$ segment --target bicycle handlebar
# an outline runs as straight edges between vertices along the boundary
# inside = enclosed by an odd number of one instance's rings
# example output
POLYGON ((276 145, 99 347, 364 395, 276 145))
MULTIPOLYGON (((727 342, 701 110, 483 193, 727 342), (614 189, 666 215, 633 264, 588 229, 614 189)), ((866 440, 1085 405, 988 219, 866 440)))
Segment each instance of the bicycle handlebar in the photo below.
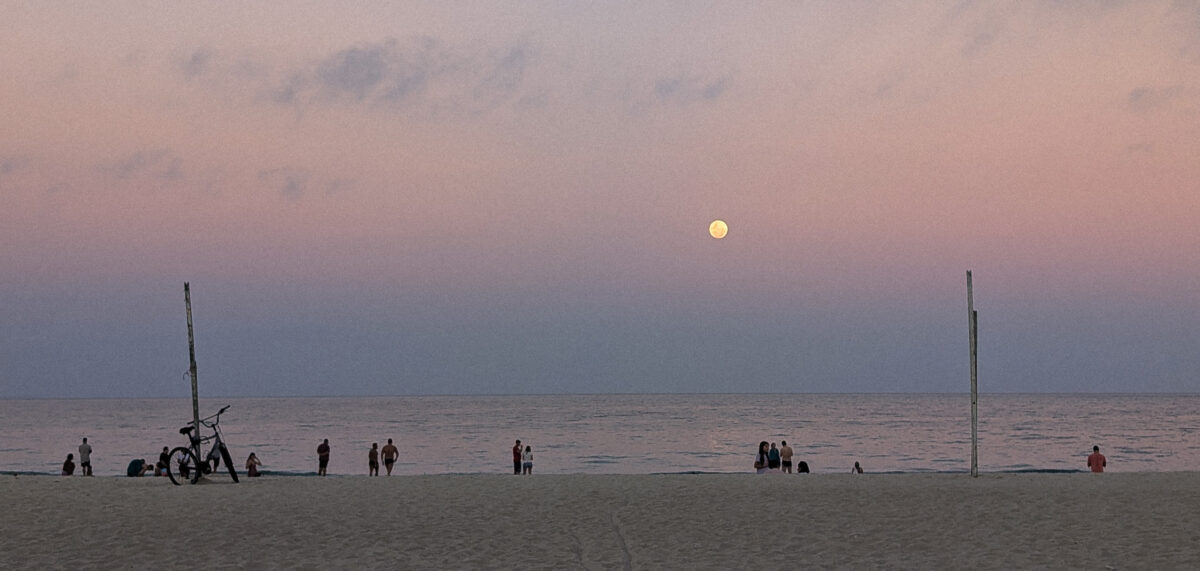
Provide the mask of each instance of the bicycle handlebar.
POLYGON ((226 405, 214 414, 204 418, 200 419, 200 422, 205 425, 211 427, 213 423, 207 422, 208 420, 219 417, 223 413, 230 408, 231 405, 226 405))

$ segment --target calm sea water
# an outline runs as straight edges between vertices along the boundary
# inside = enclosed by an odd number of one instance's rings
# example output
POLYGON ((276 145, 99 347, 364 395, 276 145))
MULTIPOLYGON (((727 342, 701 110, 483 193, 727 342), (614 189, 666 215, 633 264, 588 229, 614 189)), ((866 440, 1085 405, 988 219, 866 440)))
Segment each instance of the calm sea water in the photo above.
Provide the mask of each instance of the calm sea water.
MULTIPOLYGON (((329 474, 366 474, 369 445, 392 437, 402 452, 395 474, 505 473, 511 470, 511 445, 518 438, 534 447, 536 473, 612 473, 749 472, 758 441, 788 441, 814 472, 847 472, 856 460, 869 472, 964 472, 970 469, 970 413, 967 395, 579 395, 201 399, 202 416, 230 404, 220 424, 238 467, 252 450, 263 460, 267 473, 301 475, 316 472, 316 446, 327 437, 333 447, 329 474)), ((1108 456, 1110 471, 1200 471, 1200 395, 981 395, 979 403, 980 469, 987 472, 1081 470, 1094 443, 1108 456)), ((132 457, 156 458, 162 447, 185 444, 177 430, 191 419, 191 399, 106 399, 98 400, 0 400, 0 472, 55 473, 85 435, 92 446, 95 475, 119 475, 132 457)))

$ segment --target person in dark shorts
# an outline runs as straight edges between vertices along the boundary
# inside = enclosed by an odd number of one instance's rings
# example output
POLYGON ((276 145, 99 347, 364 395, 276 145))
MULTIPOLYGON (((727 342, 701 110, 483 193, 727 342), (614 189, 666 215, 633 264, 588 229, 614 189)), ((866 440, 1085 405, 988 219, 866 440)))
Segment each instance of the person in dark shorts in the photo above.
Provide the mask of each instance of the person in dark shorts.
POLYGON ((391 438, 389 438, 386 445, 381 449, 383 462, 386 469, 387 475, 391 475, 393 467, 398 457, 398 450, 391 438))
POLYGON ((317 451, 319 463, 318 475, 322 476, 326 475, 330 454, 330 447, 327 439, 324 439, 322 443, 318 446, 317 451))
POLYGON ((776 471, 780 469, 781 465, 781 457, 780 452, 777 448, 775 443, 771 443, 768 453, 768 469, 771 471, 776 471))
POLYGON ((791 447, 787 443, 784 439, 781 443, 780 454, 782 471, 786 473, 792 473, 792 458, 794 453, 791 447))
POLYGON ((513 456, 514 475, 522 475, 522 451, 521 442, 518 438, 512 450, 513 456))
POLYGON ((377 443, 373 443, 368 455, 369 476, 379 476, 379 451, 377 443))
POLYGON ((92 447, 88 443, 88 439, 84 437, 78 451, 79 449, 80 468, 83 476, 92 476, 92 467, 90 459, 90 455, 92 451, 92 447))

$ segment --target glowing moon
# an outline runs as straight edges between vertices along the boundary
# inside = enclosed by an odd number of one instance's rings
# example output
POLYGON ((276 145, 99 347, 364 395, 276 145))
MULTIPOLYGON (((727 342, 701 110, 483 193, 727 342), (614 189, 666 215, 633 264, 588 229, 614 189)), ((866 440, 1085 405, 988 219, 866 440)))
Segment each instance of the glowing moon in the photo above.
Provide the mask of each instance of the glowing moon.
POLYGON ((709 232, 712 237, 716 239, 720 239, 726 236, 728 231, 728 225, 722 220, 719 219, 712 222, 709 227, 709 232))

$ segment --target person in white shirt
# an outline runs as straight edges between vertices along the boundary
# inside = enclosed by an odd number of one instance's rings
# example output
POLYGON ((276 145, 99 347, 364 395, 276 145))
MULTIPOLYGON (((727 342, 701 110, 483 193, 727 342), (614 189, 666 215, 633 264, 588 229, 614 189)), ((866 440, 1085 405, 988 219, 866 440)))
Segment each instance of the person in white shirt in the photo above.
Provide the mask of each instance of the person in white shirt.
POLYGON ((522 459, 523 475, 531 475, 533 467, 533 454, 530 446, 527 445, 522 455, 522 459))
POLYGON ((92 467, 90 459, 90 456, 92 449, 88 442, 86 437, 84 437, 81 444, 78 449, 79 451, 81 475, 86 476, 92 476, 92 467))

